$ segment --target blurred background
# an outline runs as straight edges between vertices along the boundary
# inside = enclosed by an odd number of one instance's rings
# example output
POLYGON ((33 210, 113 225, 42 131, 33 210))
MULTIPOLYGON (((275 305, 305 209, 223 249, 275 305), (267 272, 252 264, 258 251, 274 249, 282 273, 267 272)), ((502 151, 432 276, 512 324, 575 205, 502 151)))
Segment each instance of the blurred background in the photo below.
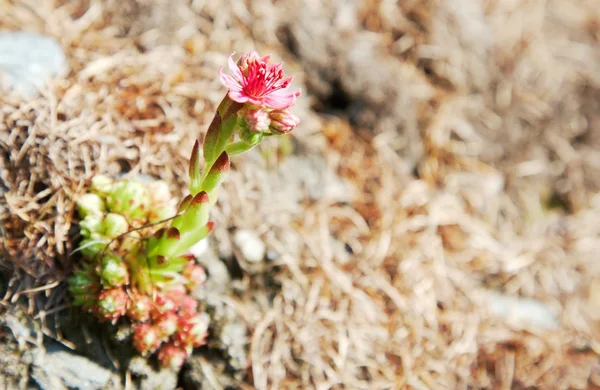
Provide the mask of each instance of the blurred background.
POLYGON ((600 286, 600 7, 597 0, 421 0, 307 1, 285 0, 186 1, 180 0, 0 1, 0 194, 2 333, 0 379, 8 389, 31 384, 50 389, 53 382, 72 387, 118 388, 120 382, 152 389, 153 374, 136 367, 112 367, 105 344, 93 350, 72 330, 72 311, 63 282, 78 259, 68 255, 76 247, 72 198, 85 189, 93 175, 151 175, 168 181, 177 197, 185 194, 187 161, 195 138, 202 138, 225 89, 216 77, 231 51, 272 54, 304 93, 294 108, 302 123, 290 137, 270 141, 233 162, 233 171, 220 198, 209 252, 216 260, 207 299, 216 299, 223 321, 237 324, 235 342, 198 354, 176 379, 166 380, 163 388, 344 388, 595 388, 600 386, 600 286), (80 366, 94 360, 107 380, 91 383, 89 371, 77 380, 66 376, 67 366, 52 371, 34 358, 40 349, 80 366), (262 260, 245 259, 236 233, 246 231, 266 249, 262 260), (117 380, 124 371, 130 382, 117 380))

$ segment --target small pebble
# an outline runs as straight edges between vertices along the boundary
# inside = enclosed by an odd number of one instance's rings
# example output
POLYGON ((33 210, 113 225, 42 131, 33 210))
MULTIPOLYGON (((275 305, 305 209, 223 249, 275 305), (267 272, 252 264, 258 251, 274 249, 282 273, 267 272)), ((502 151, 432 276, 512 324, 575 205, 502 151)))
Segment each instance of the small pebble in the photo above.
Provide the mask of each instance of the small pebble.
POLYGON ((265 245, 258 236, 253 232, 249 230, 238 230, 235 234, 234 239, 234 243, 241 252, 246 261, 254 263, 259 262, 263 260, 265 256, 266 249, 265 245))

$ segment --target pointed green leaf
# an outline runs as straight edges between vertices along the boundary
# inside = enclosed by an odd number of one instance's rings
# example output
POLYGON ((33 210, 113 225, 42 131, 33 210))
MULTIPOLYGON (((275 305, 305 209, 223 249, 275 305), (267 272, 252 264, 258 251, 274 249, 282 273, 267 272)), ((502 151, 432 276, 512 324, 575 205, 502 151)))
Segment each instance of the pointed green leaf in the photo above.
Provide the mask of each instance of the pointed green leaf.
POLYGON ((219 186, 225 178, 230 169, 230 161, 227 153, 223 152, 215 162, 212 166, 209 172, 206 176, 202 183, 201 187, 202 191, 209 193, 219 186))

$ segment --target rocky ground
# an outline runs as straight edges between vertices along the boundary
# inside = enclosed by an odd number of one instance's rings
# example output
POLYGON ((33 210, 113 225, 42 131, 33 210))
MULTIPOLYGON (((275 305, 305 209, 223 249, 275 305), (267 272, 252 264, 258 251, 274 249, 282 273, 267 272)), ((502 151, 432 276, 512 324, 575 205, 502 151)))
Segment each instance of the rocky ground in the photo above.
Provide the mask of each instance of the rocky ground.
POLYGON ((600 10, 594 0, 436 1, 229 1, 0 1, 0 69, 4 93, 0 97, 0 184, 1 278, 0 387, 8 388, 301 388, 592 388, 600 386, 599 332, 600 168, 600 10), (69 255, 77 244, 72 198, 84 190, 94 174, 160 177, 180 197, 185 187, 187 160, 195 138, 201 137, 224 91, 215 74, 230 52, 256 50, 283 60, 303 93, 296 110, 303 123, 292 135, 236 159, 213 218, 217 228, 198 254, 210 277, 197 297, 212 318, 211 339, 177 374, 159 370, 124 347, 128 328, 98 326, 70 307, 64 283, 78 257, 69 255))

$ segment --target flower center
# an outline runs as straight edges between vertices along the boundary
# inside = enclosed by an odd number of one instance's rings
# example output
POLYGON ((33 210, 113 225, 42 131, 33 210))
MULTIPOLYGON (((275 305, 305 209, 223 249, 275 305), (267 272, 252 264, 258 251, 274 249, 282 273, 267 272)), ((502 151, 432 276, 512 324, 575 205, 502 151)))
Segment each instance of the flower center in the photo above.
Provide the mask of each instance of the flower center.
POLYGON ((247 94, 255 98, 259 98, 269 93, 281 88, 281 86, 277 83, 282 79, 283 73, 281 67, 266 64, 263 62, 255 61, 248 64, 247 75, 244 89, 247 94))

